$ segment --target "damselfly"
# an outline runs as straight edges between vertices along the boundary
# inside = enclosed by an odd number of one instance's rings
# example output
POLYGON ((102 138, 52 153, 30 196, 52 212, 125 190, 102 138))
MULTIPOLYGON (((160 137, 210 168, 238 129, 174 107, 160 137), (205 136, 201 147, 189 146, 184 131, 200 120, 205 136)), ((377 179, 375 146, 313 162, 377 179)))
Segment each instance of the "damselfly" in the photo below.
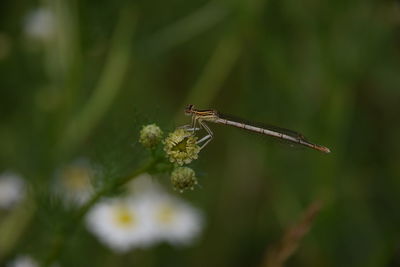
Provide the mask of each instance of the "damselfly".
POLYGON ((194 105, 188 105, 185 110, 185 115, 192 115, 192 121, 190 125, 182 126, 193 132, 201 128, 197 128, 197 122, 208 134, 196 142, 199 144, 204 143, 201 145, 201 149, 205 147, 213 138, 213 133, 206 123, 206 122, 210 122, 228 125, 240 128, 265 135, 270 136, 296 144, 298 144, 326 153, 330 153, 330 149, 326 147, 311 143, 301 134, 294 131, 289 130, 273 126, 264 126, 260 127, 250 123, 245 122, 239 119, 231 119, 227 116, 222 114, 215 110, 199 110, 194 108, 194 105))

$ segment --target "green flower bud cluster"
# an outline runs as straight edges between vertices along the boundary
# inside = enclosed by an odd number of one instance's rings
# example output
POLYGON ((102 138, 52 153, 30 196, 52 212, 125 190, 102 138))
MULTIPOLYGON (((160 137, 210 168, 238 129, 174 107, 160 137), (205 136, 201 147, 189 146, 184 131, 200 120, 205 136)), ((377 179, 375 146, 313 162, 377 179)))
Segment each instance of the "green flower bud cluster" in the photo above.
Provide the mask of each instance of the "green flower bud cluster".
POLYGON ((175 190, 179 190, 181 193, 185 190, 189 189, 193 190, 195 185, 199 184, 198 183, 194 170, 190 168, 186 167, 176 167, 171 174, 171 182, 175 190))
MULTIPOLYGON (((174 189, 182 192, 189 189, 193 189, 198 183, 194 170, 188 167, 179 167, 185 164, 189 164, 194 160, 198 158, 198 153, 200 152, 200 148, 197 144, 197 137, 191 132, 182 128, 178 128, 167 136, 163 142, 164 146, 164 151, 169 161, 175 165, 171 175, 171 182, 174 189)), ((163 133, 159 127, 155 124, 151 124, 143 127, 140 133, 139 142, 147 148, 153 149, 160 143, 163 133)))
POLYGON ((163 133, 161 129, 155 124, 148 124, 150 125, 143 126, 142 130, 140 132, 139 142, 145 147, 151 149, 155 148, 160 142, 163 136, 163 133))

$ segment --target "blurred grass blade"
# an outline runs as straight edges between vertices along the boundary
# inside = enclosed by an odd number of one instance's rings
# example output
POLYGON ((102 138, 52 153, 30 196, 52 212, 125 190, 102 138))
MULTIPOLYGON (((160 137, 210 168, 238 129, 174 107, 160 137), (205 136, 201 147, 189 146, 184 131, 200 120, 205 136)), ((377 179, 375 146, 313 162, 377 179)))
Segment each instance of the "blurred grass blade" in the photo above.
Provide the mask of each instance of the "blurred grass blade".
POLYGON ((2 261, 14 248, 18 243, 19 240, 24 233, 26 229, 29 225, 32 218, 35 212, 36 208, 35 202, 33 201, 31 196, 29 196, 5 218, 1 220, 0 227, 0 266, 3 266, 2 261))
POLYGON ((225 7, 220 4, 213 1, 211 1, 204 6, 200 8, 193 13, 170 25, 151 36, 143 43, 142 47, 148 49, 153 53, 157 53, 164 52, 173 47, 191 39, 195 36, 201 34, 215 25, 226 17, 228 13, 225 7))
POLYGON ((113 41, 103 72, 96 88, 87 103, 71 122, 67 127, 65 135, 62 139, 61 150, 64 152, 71 151, 83 141, 87 137, 109 108, 120 90, 131 59, 131 42, 136 18, 133 14, 132 8, 124 8, 121 15, 114 34, 113 41))
MULTIPOLYGON (((240 54, 241 43, 238 37, 231 33, 225 36, 220 40, 215 49, 202 74, 197 82, 191 90, 182 104, 182 107, 189 103, 195 103, 199 107, 206 108, 217 94, 228 75, 233 68, 240 54)), ((183 114, 182 110, 178 110, 177 117, 179 117, 183 114)))
POLYGON ((79 28, 77 5, 76 1, 65 1, 58 0, 54 1, 44 1, 50 5, 51 14, 54 14, 54 30, 55 38, 54 42, 46 42, 46 71, 53 82, 63 82, 66 80, 70 79, 79 74, 81 58, 81 50, 78 30, 79 28))

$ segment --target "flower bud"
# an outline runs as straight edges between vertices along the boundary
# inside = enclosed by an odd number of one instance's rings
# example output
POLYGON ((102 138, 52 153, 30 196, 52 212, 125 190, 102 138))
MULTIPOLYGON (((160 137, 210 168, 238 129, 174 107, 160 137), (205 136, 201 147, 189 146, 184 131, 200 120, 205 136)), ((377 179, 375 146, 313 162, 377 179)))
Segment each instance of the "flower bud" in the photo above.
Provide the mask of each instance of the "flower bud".
POLYGON ((179 190, 181 193, 186 190, 189 189, 193 190, 195 185, 199 184, 198 183, 194 170, 188 167, 177 167, 172 171, 171 176, 171 182, 175 190, 179 190))
POLYGON ((150 125, 143 126, 142 131, 141 129, 140 133, 139 141, 144 147, 152 149, 153 148, 161 141, 163 133, 161 129, 155 124, 148 124, 150 125))

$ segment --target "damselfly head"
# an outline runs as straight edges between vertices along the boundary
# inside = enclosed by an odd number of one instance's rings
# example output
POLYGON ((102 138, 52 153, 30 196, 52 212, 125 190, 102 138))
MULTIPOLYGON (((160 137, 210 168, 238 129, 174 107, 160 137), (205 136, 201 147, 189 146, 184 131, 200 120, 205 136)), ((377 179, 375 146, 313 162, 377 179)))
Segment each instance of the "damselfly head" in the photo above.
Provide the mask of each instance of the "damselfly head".
POLYGON ((194 106, 193 104, 189 104, 185 109, 185 115, 191 115, 193 112, 194 106))

